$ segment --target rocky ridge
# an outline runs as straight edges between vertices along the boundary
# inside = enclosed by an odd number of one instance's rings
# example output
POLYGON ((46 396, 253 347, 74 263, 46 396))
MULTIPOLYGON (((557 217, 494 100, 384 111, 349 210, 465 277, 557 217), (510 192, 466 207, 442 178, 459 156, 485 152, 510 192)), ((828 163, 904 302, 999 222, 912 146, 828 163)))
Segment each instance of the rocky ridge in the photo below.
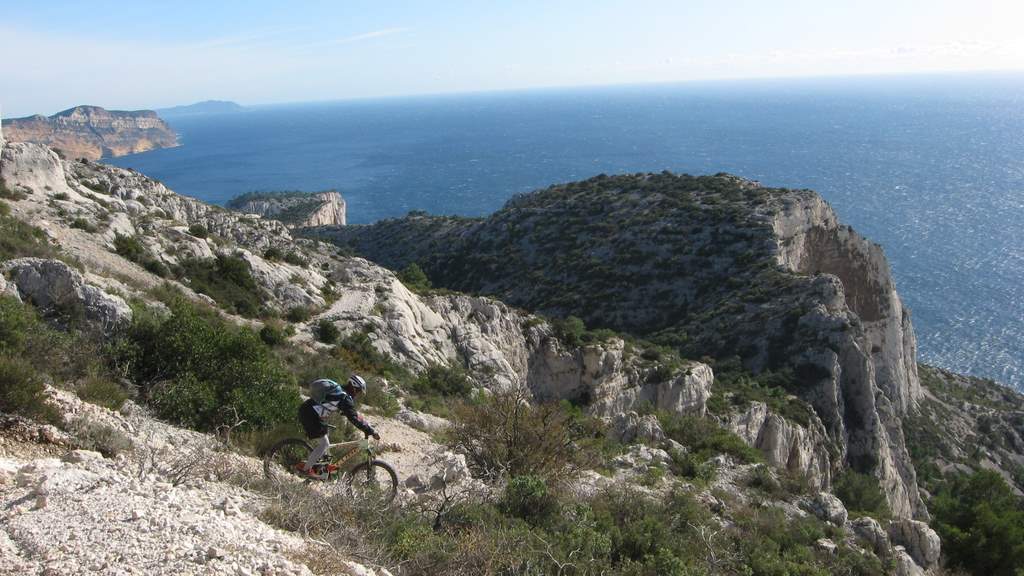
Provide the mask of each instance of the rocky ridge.
POLYGON ((733 176, 694 177, 664 173, 592 178, 515 197, 491 217, 476 219, 415 215, 370 225, 309 231, 396 270, 416 261, 440 287, 490 295, 535 312, 558 316, 577 315, 590 325, 630 332, 673 347, 692 358, 739 358, 748 371, 785 374, 786 389, 813 406, 831 446, 817 448, 817 462, 830 453, 827 468, 834 472, 846 466, 878 477, 896 515, 927 518, 901 432, 901 416, 914 408, 921 394, 916 369, 916 344, 909 313, 898 297, 882 250, 840 223, 829 205, 812 191, 767 188, 733 176))
POLYGON ((114 157, 178 145, 177 137, 167 124, 152 111, 113 111, 94 106, 78 106, 47 117, 40 115, 2 121, 6 140, 40 143, 59 151, 67 158, 82 158, 97 160, 103 157, 114 157))

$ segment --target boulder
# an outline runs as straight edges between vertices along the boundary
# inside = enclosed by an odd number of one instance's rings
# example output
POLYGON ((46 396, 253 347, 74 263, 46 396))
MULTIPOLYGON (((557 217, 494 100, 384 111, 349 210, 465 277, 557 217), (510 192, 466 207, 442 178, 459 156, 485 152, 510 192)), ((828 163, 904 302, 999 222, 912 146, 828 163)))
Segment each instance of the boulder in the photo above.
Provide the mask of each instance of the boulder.
POLYGON ((431 477, 430 484, 430 489, 437 490, 457 483, 461 480, 469 477, 469 469, 464 455, 448 451, 444 453, 439 460, 440 470, 431 477))
POLYGON ((853 534, 867 543, 876 554, 880 556, 888 556, 891 552, 891 543, 888 535, 876 519, 868 517, 861 517, 849 522, 849 528, 853 534))
POLYGON ((925 576, 925 570, 915 563, 913 559, 907 551, 901 545, 894 548, 894 558, 895 572, 896 576, 925 576))
POLYGON ((930 569, 938 565, 941 548, 939 536, 924 522, 908 519, 896 519, 889 525, 889 536, 893 544, 901 545, 915 562, 926 569, 930 569))
POLYGON ((443 418, 429 414, 412 410, 404 409, 396 414, 395 419, 403 423, 412 428, 425 432, 437 432, 445 429, 449 426, 449 422, 443 418))
POLYGON ((132 321, 132 310, 122 298, 108 294, 98 287, 87 284, 80 273, 59 260, 32 258, 23 258, 4 262, 0 269, 16 287, 21 297, 42 310, 44 314, 56 316, 62 322, 73 320, 80 314, 80 319, 105 333, 110 333, 132 321))
POLYGON ((848 513, 843 503, 838 497, 826 492, 820 492, 811 499, 805 501, 802 507, 823 521, 829 522, 837 526, 844 526, 848 517, 848 513))
POLYGON ((656 444, 662 442, 666 437, 656 417, 650 414, 641 416, 635 412, 631 411, 624 414, 620 414, 613 418, 611 426, 613 437, 624 444, 642 443, 649 444, 656 444))
POLYGON ((825 553, 830 556, 834 556, 836 554, 838 547, 832 540, 825 538, 819 538, 815 543, 815 547, 819 550, 825 553))

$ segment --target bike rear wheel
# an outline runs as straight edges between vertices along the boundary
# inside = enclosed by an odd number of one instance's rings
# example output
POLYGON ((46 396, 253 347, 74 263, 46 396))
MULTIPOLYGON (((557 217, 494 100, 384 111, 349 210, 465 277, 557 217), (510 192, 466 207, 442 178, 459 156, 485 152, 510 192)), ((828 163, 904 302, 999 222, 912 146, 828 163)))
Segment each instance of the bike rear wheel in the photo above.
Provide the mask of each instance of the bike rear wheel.
POLYGON ((300 476, 296 468, 297 464, 305 462, 312 450, 312 446, 304 440, 297 438, 287 438, 276 443, 264 453, 263 462, 265 476, 272 480, 280 480, 284 478, 300 476))
POLYGON ((360 463, 346 475, 346 482, 350 493, 354 499, 379 502, 385 506, 389 505, 397 495, 398 483, 397 474, 391 466, 382 460, 376 460, 360 463))

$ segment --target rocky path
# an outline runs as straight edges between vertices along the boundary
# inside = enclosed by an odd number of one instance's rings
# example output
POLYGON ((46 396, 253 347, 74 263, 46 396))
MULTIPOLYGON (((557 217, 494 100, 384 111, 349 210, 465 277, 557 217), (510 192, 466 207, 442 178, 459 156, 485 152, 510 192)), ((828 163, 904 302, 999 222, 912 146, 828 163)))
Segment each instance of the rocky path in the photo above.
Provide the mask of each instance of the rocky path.
MULTIPOLYGON (((257 515, 269 504, 268 497, 241 487, 263 475, 259 461, 226 451, 206 435, 176 428, 148 418, 143 410, 129 403, 120 414, 82 402, 66 392, 53 392, 67 409, 68 422, 109 427, 123 432, 135 446, 111 459, 93 451, 63 449, 60 458, 35 450, 21 440, 0 444, 0 575, 146 574, 189 575, 312 575, 304 561, 317 552, 309 540, 263 523, 257 515)), ((381 430, 399 449, 387 455, 403 474, 414 471, 423 459, 418 450, 432 447, 428 436, 398 423, 381 423, 381 430)), ((338 566, 337 574, 386 575, 387 571, 350 563, 338 566)))

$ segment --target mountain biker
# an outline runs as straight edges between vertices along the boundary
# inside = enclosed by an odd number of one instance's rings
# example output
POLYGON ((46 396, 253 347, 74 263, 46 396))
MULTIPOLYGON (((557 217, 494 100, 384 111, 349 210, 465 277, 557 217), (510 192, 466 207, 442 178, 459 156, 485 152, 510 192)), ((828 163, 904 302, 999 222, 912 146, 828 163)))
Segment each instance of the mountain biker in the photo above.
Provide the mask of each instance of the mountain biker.
MULTIPOLYGON (((317 443, 305 463, 298 463, 295 468, 301 474, 316 478, 323 477, 314 467, 326 453, 329 446, 328 428, 323 419, 331 412, 340 411, 352 424, 366 435, 379 440, 380 436, 375 431, 372 426, 357 413, 354 400, 366 391, 367 385, 365 379, 352 373, 344 388, 335 381, 327 379, 319 379, 311 384, 311 389, 319 389, 322 398, 310 397, 300 407, 298 413, 299 419, 309 439, 317 439, 317 443)), ((330 473, 337 471, 337 466, 328 463, 325 472, 330 473)))

